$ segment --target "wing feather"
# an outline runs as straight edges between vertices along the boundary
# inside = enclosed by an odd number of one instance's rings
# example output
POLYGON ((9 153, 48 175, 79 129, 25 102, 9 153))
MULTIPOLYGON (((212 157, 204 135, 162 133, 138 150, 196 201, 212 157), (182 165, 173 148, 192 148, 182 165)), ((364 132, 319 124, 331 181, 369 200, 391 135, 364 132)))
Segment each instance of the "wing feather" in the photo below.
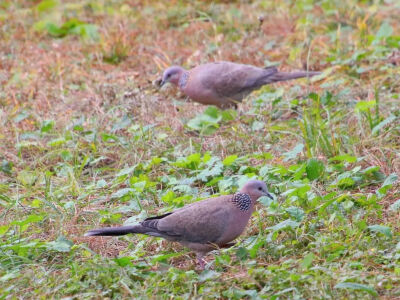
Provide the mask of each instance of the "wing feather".
POLYGON ((214 90, 219 96, 233 99, 237 101, 240 101, 253 91, 264 85, 267 78, 278 72, 278 71, 275 67, 265 68, 265 69, 256 67, 249 65, 239 64, 227 62, 218 62, 220 63, 215 63, 203 65, 204 74, 207 75, 201 77, 202 86, 214 90))
POLYGON ((231 197, 229 196, 223 196, 205 200, 176 211, 170 215, 158 221, 157 227, 159 231, 163 232, 169 236, 179 237, 179 240, 195 243, 215 243, 222 236, 226 229, 230 217, 229 208, 225 201, 231 197))

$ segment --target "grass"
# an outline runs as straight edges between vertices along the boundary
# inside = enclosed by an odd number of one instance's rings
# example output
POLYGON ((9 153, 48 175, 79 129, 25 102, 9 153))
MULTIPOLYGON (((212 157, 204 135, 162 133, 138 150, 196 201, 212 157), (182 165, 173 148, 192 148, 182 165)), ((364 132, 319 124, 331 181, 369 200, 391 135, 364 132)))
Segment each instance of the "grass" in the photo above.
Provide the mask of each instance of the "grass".
POLYGON ((371 298, 392 299, 400 296, 399 176, 400 172, 400 80, 399 76, 400 8, 396 1, 273 1, 199 2, 105 1, 19 1, 0 3, 0 299, 35 298, 189 298, 350 299, 371 298), (254 177, 265 180, 275 196, 275 201, 261 200, 248 228, 235 247, 208 254, 209 267, 204 271, 195 270, 194 255, 178 245, 140 235, 117 238, 86 238, 83 233, 96 227, 137 221, 145 217, 162 213, 214 194, 234 192, 242 182, 254 177), (303 69, 324 70, 323 75, 310 81, 304 79, 265 87, 254 93, 236 111, 223 111, 189 102, 172 88, 158 89, 154 83, 167 65, 178 64, 188 67, 214 60, 228 60, 262 66, 276 64, 283 70, 303 69))

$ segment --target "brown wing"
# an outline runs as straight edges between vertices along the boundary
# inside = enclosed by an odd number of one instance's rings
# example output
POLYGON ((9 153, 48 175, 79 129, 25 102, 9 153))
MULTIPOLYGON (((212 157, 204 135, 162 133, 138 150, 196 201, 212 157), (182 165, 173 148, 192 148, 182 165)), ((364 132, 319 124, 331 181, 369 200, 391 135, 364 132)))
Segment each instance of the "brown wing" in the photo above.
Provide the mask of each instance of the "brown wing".
POLYGON ((157 225, 157 229, 169 236, 175 237, 179 240, 195 243, 216 243, 223 235, 226 230, 229 223, 229 219, 230 215, 229 210, 229 204, 226 200, 230 199, 231 196, 222 196, 220 197, 205 200, 181 209, 159 220, 157 225))
POLYGON ((248 94, 266 84, 267 78, 278 72, 275 67, 267 68, 260 68, 249 65, 239 64, 228 62, 219 62, 202 65, 202 70, 197 70, 202 73, 201 82, 204 88, 213 89, 219 96, 233 99, 237 101, 243 100, 248 94))

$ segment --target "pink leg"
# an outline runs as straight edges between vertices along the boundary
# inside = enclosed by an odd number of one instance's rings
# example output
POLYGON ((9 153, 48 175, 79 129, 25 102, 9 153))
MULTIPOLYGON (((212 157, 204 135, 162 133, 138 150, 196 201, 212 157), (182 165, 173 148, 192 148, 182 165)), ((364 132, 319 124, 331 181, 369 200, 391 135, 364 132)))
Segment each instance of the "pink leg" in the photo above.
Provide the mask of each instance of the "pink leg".
POLYGON ((204 270, 205 268, 206 261, 203 258, 204 255, 199 253, 198 252, 197 257, 198 264, 201 270, 204 270))

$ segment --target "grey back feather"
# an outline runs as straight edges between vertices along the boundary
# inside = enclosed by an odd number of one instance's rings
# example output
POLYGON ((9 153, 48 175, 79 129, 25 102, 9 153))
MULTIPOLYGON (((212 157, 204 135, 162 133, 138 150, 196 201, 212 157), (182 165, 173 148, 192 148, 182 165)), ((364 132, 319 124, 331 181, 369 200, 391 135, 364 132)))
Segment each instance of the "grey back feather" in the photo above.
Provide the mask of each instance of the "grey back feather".
POLYGON ((229 62, 218 62, 203 65, 201 66, 204 71, 206 76, 202 76, 201 81, 202 85, 206 88, 214 90, 219 96, 224 97, 231 98, 235 100, 240 101, 253 91, 261 87, 267 78, 278 71, 275 67, 267 68, 265 69, 256 67, 249 65, 238 64, 229 62))
POLYGON ((201 82, 203 89, 208 89, 214 91, 220 98, 228 98, 239 102, 252 92, 267 84, 275 82, 283 81, 305 77, 310 77, 320 74, 320 72, 309 72, 305 71, 291 72, 279 72, 276 67, 259 68, 251 65, 240 64, 223 61, 201 65, 195 68, 201 82))

